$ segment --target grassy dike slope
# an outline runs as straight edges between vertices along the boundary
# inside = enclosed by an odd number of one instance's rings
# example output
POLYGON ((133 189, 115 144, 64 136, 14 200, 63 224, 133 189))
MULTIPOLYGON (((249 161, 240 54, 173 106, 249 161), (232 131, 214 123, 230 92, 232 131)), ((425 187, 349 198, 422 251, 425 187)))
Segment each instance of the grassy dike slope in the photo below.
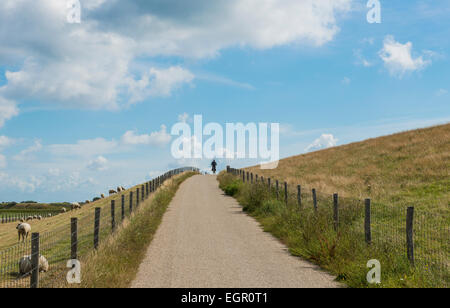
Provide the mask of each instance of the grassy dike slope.
POLYGON ((318 192, 330 194, 337 192, 342 196, 360 199, 369 198, 381 203, 412 206, 425 208, 436 213, 448 214, 450 203, 450 124, 409 131, 309 153, 280 160, 278 167, 272 170, 262 170, 257 166, 245 169, 265 177, 270 177, 305 186, 305 189, 316 188, 318 192))
POLYGON ((126 220, 113 236, 112 236, 99 247, 98 251, 94 251, 85 258, 82 262, 82 284, 77 287, 88 288, 118 288, 129 287, 137 272, 140 264, 145 255, 146 250, 151 242, 156 231, 169 204, 176 192, 180 184, 185 180, 196 173, 191 172, 181 174, 166 182, 162 188, 153 196, 146 200, 130 218, 126 220))

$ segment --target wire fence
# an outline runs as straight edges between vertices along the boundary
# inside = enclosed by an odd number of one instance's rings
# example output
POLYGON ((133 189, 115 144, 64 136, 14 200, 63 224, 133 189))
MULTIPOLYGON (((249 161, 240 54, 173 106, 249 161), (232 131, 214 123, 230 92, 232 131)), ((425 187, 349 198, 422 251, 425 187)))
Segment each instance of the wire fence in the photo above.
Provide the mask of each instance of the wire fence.
POLYGON ((58 215, 63 211, 53 210, 44 210, 46 211, 38 210, 34 211, 32 210, 22 211, 18 211, 0 210, 0 224, 12 223, 22 221, 22 222, 36 220, 40 220, 58 215))
POLYGON ((71 218, 67 222, 46 232, 36 233, 31 234, 22 241, 12 246, 0 251, 0 288, 57 288, 70 286, 68 279, 76 279, 77 274, 76 261, 83 260, 87 257, 113 234, 123 222, 127 218, 154 192, 168 179, 178 174, 188 171, 198 171, 197 168, 187 167, 172 170, 148 182, 111 197, 110 203, 99 207, 91 207, 82 214, 71 218))
POLYGON ((228 167, 227 172, 234 175, 247 184, 252 194, 266 195, 266 199, 277 199, 285 204, 287 209, 284 213, 286 221, 292 220, 291 230, 299 230, 305 227, 300 224, 312 224, 311 228, 320 228, 324 226, 329 226, 330 230, 319 230, 323 232, 345 233, 345 240, 350 241, 349 246, 355 249, 363 249, 376 248, 369 251, 383 252, 383 256, 412 267, 419 271, 429 279, 442 282, 440 284, 446 287, 450 286, 450 275, 449 271, 450 257, 450 216, 430 213, 424 209, 411 207, 390 205, 373 202, 369 199, 362 200, 321 193, 312 187, 287 183, 271 178, 267 178, 242 170, 228 167), (316 223, 319 218, 322 223, 316 223))

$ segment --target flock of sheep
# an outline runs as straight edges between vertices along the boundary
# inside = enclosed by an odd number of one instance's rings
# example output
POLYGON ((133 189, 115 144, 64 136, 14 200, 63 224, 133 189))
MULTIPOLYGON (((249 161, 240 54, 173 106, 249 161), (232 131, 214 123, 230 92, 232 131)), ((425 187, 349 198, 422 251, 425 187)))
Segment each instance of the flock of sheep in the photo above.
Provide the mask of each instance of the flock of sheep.
MULTIPOLYGON (((18 233, 19 243, 22 239, 23 243, 28 237, 31 232, 31 225, 24 221, 30 221, 35 219, 42 220, 42 216, 38 215, 29 216, 25 219, 20 219, 20 223, 16 227, 18 233)), ((30 273, 32 269, 32 265, 31 256, 28 255, 23 257, 19 261, 19 269, 20 275, 24 275, 30 273)), ((49 267, 48 261, 45 257, 41 255, 39 259, 39 272, 47 272, 49 267)), ((109 195, 115 194, 127 190, 123 186, 117 187, 117 190, 109 190, 109 195)), ((74 210, 81 209, 81 205, 77 202, 73 202, 71 205, 71 209, 74 210)), ((84 204, 88 204, 91 202, 87 199, 84 204)), ((67 212, 66 208, 62 208, 62 212, 67 212)), ((105 198, 104 194, 101 194, 101 199, 105 198)), ((51 214, 48 216, 51 217, 51 214)))

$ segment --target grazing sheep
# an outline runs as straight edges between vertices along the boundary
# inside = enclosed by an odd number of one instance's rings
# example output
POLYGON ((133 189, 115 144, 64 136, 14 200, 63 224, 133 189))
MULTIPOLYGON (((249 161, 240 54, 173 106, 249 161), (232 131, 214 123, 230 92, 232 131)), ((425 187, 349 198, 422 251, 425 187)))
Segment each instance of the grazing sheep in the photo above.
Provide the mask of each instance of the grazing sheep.
POLYGON ((34 220, 33 219, 33 217, 32 216, 28 216, 26 219, 26 221, 34 220))
POLYGON ((66 208, 62 208, 62 212, 65 213, 66 213, 67 209, 66 211, 66 208))
POLYGON ((121 185, 121 190, 123 191, 127 190, 122 186, 121 185))
MULTIPOLYGON (((22 275, 29 274, 32 270, 32 266, 31 257, 30 255, 26 255, 19 260, 19 269, 20 275, 22 275)), ((43 256, 41 255, 39 259, 39 272, 47 272, 49 268, 49 265, 47 259, 43 256)))
POLYGON ((37 218, 38 220, 42 220, 42 216, 39 215, 37 218))
POLYGON ((81 209, 81 205, 77 202, 73 202, 72 205, 72 210, 81 209))
POLYGON ((18 234, 19 240, 19 242, 22 236, 22 241, 26 241, 24 240, 27 239, 29 234, 31 231, 31 227, 29 224, 25 223, 21 223, 17 225, 16 228, 18 230, 18 234))
POLYGON ((117 191, 118 193, 122 191, 121 187, 117 187, 117 191))
POLYGON ((48 217, 52 217, 52 214, 48 214, 48 217))
POLYGON ((39 216, 35 215, 34 214, 33 219, 37 219, 38 217, 39 216))
POLYGON ((18 221, 21 223, 25 222, 23 218, 22 218, 18 221))
POLYGON ((90 204, 90 202, 91 201, 87 200, 86 199, 85 204, 90 204))
POLYGON ((109 195, 115 194, 118 193, 114 190, 109 190, 109 195))
POLYGON ((101 197, 102 199, 106 197, 105 196, 104 194, 101 194, 101 197))

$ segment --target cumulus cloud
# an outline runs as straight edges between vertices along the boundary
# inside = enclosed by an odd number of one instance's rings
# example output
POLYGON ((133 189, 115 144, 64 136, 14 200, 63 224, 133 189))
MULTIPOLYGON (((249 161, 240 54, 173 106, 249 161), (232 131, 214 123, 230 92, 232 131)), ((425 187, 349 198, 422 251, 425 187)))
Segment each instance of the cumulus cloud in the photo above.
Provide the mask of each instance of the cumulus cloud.
POLYGON ((114 110, 131 102, 138 102, 153 96, 169 96, 183 84, 192 82, 194 75, 186 69, 178 66, 162 68, 138 60, 145 58, 161 56, 176 56, 186 58, 200 58, 217 56, 222 49, 235 46, 245 46, 258 49, 265 49, 288 44, 302 44, 320 46, 332 40, 338 31, 337 14, 349 12, 351 0, 287 0, 283 1, 265 0, 218 0, 214 1, 194 0, 189 1, 167 0, 132 1, 126 0, 107 1, 103 0, 82 0, 82 22, 78 24, 66 23, 67 12, 66 1, 56 0, 22 0, 18 1, 0 1, 0 39, 0 64, 16 68, 5 73, 6 83, 0 87, 0 127, 7 120, 19 113, 17 105, 31 103, 65 108, 114 110))
POLYGON ((380 58, 382 59, 386 68, 387 68, 391 75, 401 77, 406 73, 420 70, 431 64, 431 60, 426 60, 421 56, 413 57, 412 52, 412 43, 408 42, 404 44, 395 41, 394 37, 390 35, 387 35, 384 41, 384 45, 382 49, 379 53, 380 58))
POLYGON ((331 134, 322 134, 322 135, 307 147, 305 149, 306 152, 314 151, 316 150, 333 147, 337 145, 338 140, 331 134))
POLYGON ((164 146, 171 141, 171 135, 167 133, 167 129, 165 125, 161 125, 160 131, 154 132, 148 135, 148 134, 137 135, 134 131, 127 131, 122 137, 122 143, 128 145, 149 145, 164 146))
POLYGON ((93 160, 88 163, 87 168, 93 171, 103 171, 107 169, 108 160, 104 157, 102 156, 98 156, 97 158, 93 160))

